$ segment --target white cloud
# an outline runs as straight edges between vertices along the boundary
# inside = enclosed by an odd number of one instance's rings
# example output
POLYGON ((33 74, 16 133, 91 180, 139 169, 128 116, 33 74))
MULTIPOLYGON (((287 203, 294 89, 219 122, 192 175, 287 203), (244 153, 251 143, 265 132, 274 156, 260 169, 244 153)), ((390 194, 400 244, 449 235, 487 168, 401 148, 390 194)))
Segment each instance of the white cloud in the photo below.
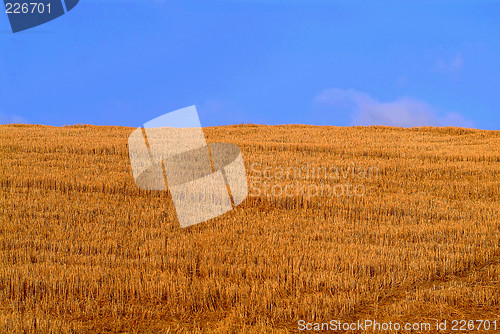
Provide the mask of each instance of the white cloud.
POLYGON ((8 115, 0 112, 0 124, 12 124, 27 123, 27 121, 22 117, 15 115, 8 115))
POLYGON ((445 126, 470 127, 474 126, 473 122, 467 120, 459 114, 454 112, 444 113, 444 116, 440 116, 437 109, 424 102, 418 100, 405 97, 388 102, 381 102, 373 98, 368 94, 351 89, 347 90, 332 88, 320 92, 314 99, 314 104, 340 108, 347 108, 351 113, 351 121, 352 125, 383 125, 401 127, 430 126, 445 126))
POLYGON ((457 74, 461 73, 465 66, 465 62, 463 56, 459 53, 449 59, 444 60, 442 59, 437 62, 436 66, 437 70, 450 74, 457 74))

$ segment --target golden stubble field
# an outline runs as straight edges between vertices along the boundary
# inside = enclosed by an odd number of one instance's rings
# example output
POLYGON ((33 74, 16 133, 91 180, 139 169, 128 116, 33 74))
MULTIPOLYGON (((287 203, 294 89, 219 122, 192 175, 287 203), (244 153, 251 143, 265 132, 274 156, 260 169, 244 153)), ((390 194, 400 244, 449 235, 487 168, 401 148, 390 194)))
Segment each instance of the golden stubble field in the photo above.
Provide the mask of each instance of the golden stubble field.
POLYGON ((234 143, 242 149, 251 195, 234 210, 216 219, 180 230, 169 193, 137 190, 128 161, 127 139, 133 128, 84 126, 54 127, 27 125, 0 126, 0 332, 8 332, 254 332, 297 332, 299 319, 313 322, 371 320, 399 322, 431 322, 447 319, 488 319, 500 323, 500 132, 450 128, 429 128, 274 126, 241 125, 203 129, 208 141, 234 143))

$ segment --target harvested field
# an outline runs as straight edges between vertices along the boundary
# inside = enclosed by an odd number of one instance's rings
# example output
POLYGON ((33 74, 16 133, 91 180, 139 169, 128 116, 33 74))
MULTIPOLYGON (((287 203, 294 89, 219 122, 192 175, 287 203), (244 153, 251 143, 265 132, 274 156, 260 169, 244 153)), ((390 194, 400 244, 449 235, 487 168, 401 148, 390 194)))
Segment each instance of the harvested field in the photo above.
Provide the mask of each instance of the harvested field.
POLYGON ((85 126, 52 127, 31 125, 1 125, 0 130, 0 332, 187 332, 210 333, 247 332, 297 332, 299 319, 310 322, 349 321, 372 319, 382 322, 428 322, 434 325, 437 320, 496 320, 500 332, 500 132, 455 128, 325 127, 295 125, 277 126, 238 125, 203 129, 208 142, 234 143, 241 148, 246 165, 250 195, 240 206, 225 215, 186 229, 180 229, 169 193, 137 190, 129 165, 127 139, 133 128, 85 126))

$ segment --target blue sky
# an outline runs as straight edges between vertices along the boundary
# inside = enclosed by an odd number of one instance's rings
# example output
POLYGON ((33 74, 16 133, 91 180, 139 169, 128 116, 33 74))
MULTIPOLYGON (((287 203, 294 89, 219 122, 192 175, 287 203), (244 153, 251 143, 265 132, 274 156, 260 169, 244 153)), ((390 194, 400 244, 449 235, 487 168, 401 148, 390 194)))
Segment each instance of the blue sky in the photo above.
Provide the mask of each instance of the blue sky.
POLYGON ((7 15, 0 13, 0 123, 20 122, 53 125, 84 124, 138 126, 162 114, 191 105, 197 105, 202 125, 208 126, 241 123, 334 125, 341 126, 379 124, 399 126, 447 125, 499 130, 500 126, 500 1, 416 1, 255 0, 181 1, 139 0, 81 0, 79 5, 69 13, 44 25, 16 34, 11 33, 7 15))

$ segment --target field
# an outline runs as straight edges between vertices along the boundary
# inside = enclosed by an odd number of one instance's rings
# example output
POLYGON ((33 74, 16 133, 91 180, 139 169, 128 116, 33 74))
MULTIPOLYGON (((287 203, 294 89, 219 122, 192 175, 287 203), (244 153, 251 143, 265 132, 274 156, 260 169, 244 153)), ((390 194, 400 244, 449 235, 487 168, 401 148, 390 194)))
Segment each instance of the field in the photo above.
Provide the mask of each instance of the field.
POLYGON ((241 125, 203 129, 209 142, 234 143, 241 148, 246 165, 250 195, 242 204, 229 213, 193 227, 180 229, 169 193, 137 190, 129 165, 127 139, 133 128, 81 126, 53 127, 26 125, 0 125, 0 332, 185 332, 208 333, 252 332, 297 332, 299 320, 323 323, 333 319, 347 322, 365 320, 429 323, 446 320, 488 320, 500 330, 500 132, 452 128, 429 128, 274 126, 241 125))

